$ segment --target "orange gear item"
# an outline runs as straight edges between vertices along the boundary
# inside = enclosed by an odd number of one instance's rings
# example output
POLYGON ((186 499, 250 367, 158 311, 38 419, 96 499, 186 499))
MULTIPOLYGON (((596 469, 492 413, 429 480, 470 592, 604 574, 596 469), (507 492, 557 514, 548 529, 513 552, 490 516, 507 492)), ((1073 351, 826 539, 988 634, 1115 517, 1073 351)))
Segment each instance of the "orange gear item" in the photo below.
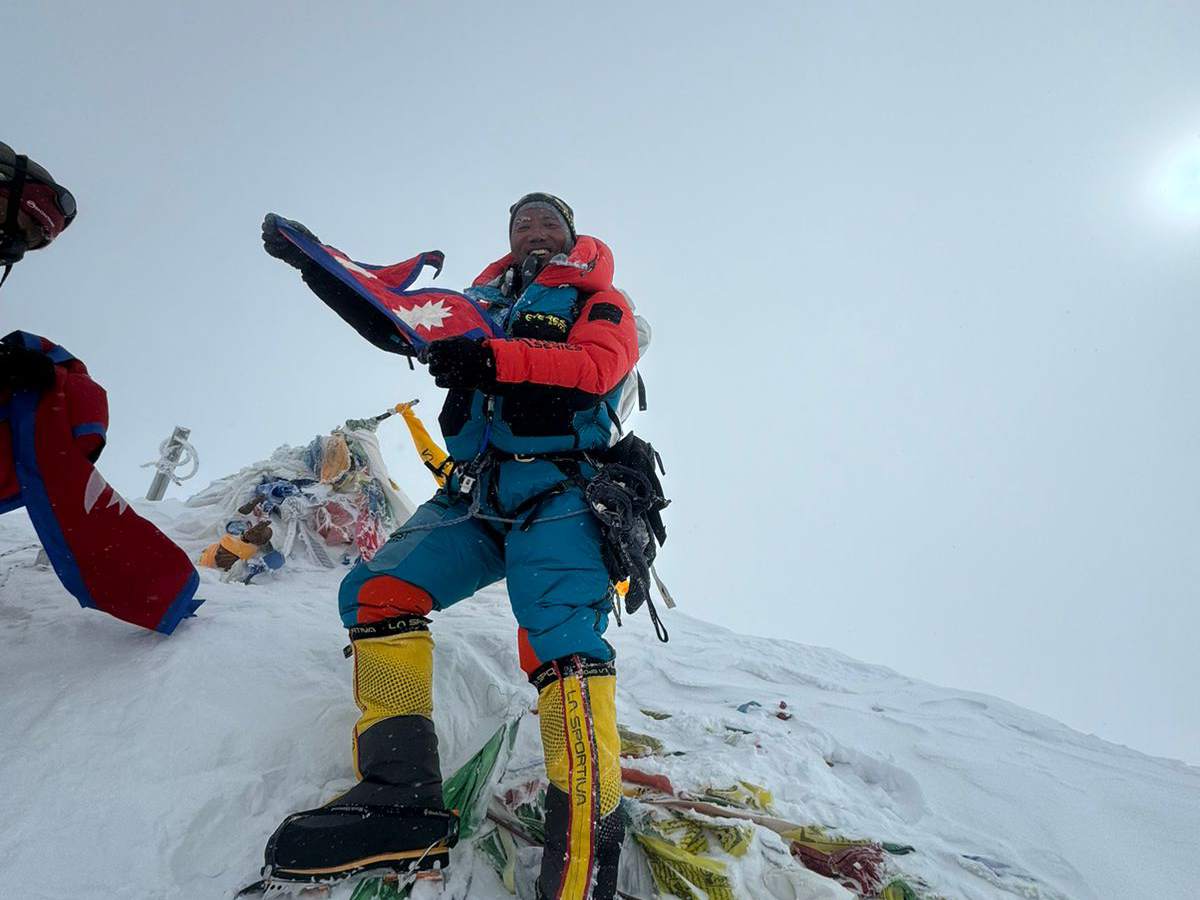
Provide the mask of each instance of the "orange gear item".
POLYGON ((224 549, 238 558, 244 560, 253 557, 260 548, 253 544, 243 541, 232 535, 226 534, 221 537, 219 541, 210 545, 203 551, 199 561, 201 565, 208 567, 219 567, 217 563, 217 554, 219 550, 224 549))

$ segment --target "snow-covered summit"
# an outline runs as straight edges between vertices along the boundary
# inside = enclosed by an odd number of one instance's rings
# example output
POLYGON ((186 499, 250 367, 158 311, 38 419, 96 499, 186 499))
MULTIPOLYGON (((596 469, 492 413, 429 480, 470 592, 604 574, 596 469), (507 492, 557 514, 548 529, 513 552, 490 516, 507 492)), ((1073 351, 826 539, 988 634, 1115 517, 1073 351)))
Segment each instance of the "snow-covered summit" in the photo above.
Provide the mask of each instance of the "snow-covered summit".
MULTIPOLYGON (((343 570, 289 564, 274 581, 249 585, 221 583, 211 569, 202 572, 204 606, 169 639, 78 607, 49 570, 34 567, 37 541, 22 513, 0 518, 0 796, 4 797, 0 874, 3 895, 30 900, 74 898, 223 900, 258 872, 264 840, 287 813, 322 802, 351 783, 349 735, 356 712, 334 597, 343 570)), ((916 848, 894 862, 898 872, 948 900, 1185 900, 1200 892, 1200 769, 1116 746, 995 698, 933 686, 826 649, 739 635, 673 610, 665 615, 672 641, 660 645, 643 613, 610 632, 618 654, 618 707, 620 722, 661 742, 663 753, 637 760, 638 767, 683 789, 747 781, 770 789, 778 817, 916 848)), ((500 586, 435 617, 437 718, 446 772, 466 760, 501 723, 527 711, 536 697, 517 667, 514 622, 500 586)), ((202 544, 194 511, 171 501, 136 505, 195 555, 202 544)), ((470 900, 501 900, 510 896, 484 862, 468 852, 454 868, 450 886, 470 884, 470 900)), ((537 767, 536 728, 523 723, 511 765, 537 767)), ((759 863, 748 859, 735 880, 748 896, 766 896, 759 863)))

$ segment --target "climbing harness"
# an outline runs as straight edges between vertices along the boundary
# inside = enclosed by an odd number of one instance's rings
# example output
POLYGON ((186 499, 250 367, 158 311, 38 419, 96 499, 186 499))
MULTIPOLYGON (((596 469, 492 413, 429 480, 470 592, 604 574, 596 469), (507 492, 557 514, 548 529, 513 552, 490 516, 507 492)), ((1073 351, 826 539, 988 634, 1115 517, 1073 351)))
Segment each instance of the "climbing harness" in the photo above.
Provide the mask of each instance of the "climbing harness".
MULTIPOLYGON (((665 643, 670 637, 651 598, 651 585, 656 586, 668 609, 676 604, 653 566, 658 547, 667 539, 660 512, 668 505, 657 473, 666 473, 660 456, 651 445, 630 433, 614 446, 601 451, 560 452, 543 455, 511 454, 488 448, 468 462, 456 464, 441 491, 450 503, 469 498, 469 507, 463 515, 431 523, 404 525, 392 533, 391 538, 451 526, 473 519, 513 526, 524 532, 536 524, 591 514, 598 520, 603 538, 602 550, 606 569, 614 585, 629 581, 622 599, 626 614, 632 614, 645 604, 659 639, 665 643), (486 482, 487 507, 503 513, 498 501, 495 477, 484 479, 485 474, 504 461, 527 463, 540 460, 553 463, 563 475, 563 479, 525 500, 507 516, 483 512, 485 491, 478 489, 486 482), (548 501, 578 486, 587 502, 586 508, 553 515, 539 515, 548 501)), ((620 601, 613 606, 617 624, 621 624, 620 601)))

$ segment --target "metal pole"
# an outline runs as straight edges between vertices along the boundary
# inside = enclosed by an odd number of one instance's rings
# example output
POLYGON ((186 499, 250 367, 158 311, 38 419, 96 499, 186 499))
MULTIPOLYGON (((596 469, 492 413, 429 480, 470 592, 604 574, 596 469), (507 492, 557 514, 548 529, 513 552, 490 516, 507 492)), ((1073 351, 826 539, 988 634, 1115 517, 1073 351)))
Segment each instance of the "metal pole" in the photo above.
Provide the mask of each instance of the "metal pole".
MULTIPOLYGON (((171 437, 159 463, 160 468, 166 468, 166 464, 173 464, 178 463, 183 448, 180 442, 186 440, 190 435, 190 429, 179 426, 175 426, 171 437)), ((157 471, 146 496, 147 500, 156 501, 163 499, 167 486, 170 481, 170 475, 164 471, 157 471)))

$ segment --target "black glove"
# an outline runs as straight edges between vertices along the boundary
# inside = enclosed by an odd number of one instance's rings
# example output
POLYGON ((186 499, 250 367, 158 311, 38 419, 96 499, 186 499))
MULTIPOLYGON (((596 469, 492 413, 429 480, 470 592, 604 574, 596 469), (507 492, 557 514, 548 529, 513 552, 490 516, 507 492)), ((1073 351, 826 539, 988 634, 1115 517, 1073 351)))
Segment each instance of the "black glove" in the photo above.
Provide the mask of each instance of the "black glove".
POLYGON ((6 232, 0 232, 0 266, 10 266, 21 260, 28 249, 27 243, 23 237, 10 234, 6 232))
POLYGON ((278 222, 287 225, 319 243, 318 239, 304 226, 296 221, 285 219, 273 213, 268 213, 263 220, 262 229, 262 239, 265 251, 270 255, 300 269, 310 258, 278 230, 278 222))
POLYGON ((55 365, 46 355, 17 344, 0 343, 0 389, 45 391, 55 384, 55 365))
POLYGON ((438 386, 448 388, 471 389, 484 387, 494 383, 495 371, 495 358, 490 348, 481 341, 461 336, 433 342, 425 347, 421 355, 421 360, 426 363, 438 386))

